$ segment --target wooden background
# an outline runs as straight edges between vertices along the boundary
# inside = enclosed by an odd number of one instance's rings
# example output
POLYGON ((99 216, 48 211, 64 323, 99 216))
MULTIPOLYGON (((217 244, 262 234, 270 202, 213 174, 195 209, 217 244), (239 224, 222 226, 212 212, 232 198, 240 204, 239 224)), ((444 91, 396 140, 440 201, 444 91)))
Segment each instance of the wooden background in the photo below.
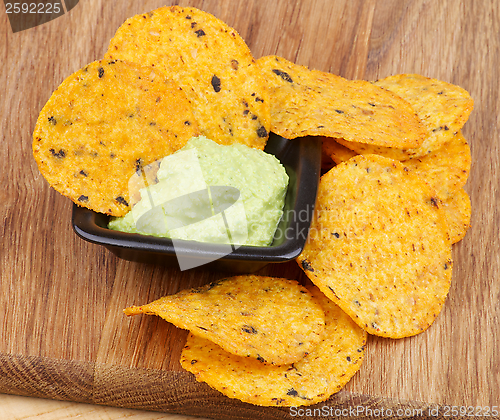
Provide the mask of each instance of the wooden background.
MULTIPOLYGON (((3 4, 0 8, 0 164, 0 392, 4 393, 222 418, 290 418, 286 409, 263 409, 225 398, 181 369, 178 360, 186 334, 156 317, 123 317, 122 308, 217 279, 223 274, 198 271, 186 272, 119 260, 106 250, 78 239, 71 229, 71 202, 50 189, 39 173, 31 154, 31 136, 39 111, 63 79, 86 64, 102 57, 114 32, 127 17, 176 2, 150 0, 136 1, 83 0, 68 14, 36 28, 12 34, 3 4)), ((454 246, 454 279, 446 305, 433 326, 421 335, 397 341, 370 337, 363 368, 340 393, 325 403, 344 407, 365 403, 373 407, 395 407, 400 401, 411 407, 425 407, 431 404, 467 406, 500 406, 500 358, 499 197, 500 161, 499 156, 500 2, 493 0, 417 0, 413 1, 337 0, 250 0, 181 2, 210 12, 238 30, 256 57, 274 53, 303 65, 347 77, 371 80, 397 73, 418 73, 457 84, 468 90, 475 100, 475 108, 463 131, 472 148, 473 167, 466 188, 472 200, 472 227, 463 241, 454 246)), ((299 279, 305 278, 294 262, 264 267, 259 273, 299 279)))

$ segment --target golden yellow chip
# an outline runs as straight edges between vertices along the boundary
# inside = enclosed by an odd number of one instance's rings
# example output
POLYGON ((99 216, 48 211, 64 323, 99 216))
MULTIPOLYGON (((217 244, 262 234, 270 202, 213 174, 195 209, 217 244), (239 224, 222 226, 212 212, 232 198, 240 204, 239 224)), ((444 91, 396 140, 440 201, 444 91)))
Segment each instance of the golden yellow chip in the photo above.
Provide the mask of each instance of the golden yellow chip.
POLYGON ((405 161, 412 158, 407 151, 415 150, 417 149, 404 149, 388 147, 373 145, 366 144, 354 141, 349 141, 343 138, 339 138, 335 140, 342 146, 352 151, 355 155, 358 154, 364 155, 371 154, 375 154, 396 160, 405 161))
MULTIPOLYGON (((414 158, 404 161, 403 165, 429 184, 436 192, 437 196, 442 200, 446 200, 465 184, 470 173, 471 159, 470 147, 460 130, 450 141, 437 150, 419 158, 414 158)), ((332 159, 337 164, 348 160, 358 154, 339 143, 343 139, 328 139, 328 141, 323 143, 323 149, 332 159)))
POLYGON ((357 153, 340 144, 336 138, 324 138, 322 142, 322 151, 332 159, 335 164, 339 164, 348 160, 353 157, 357 155, 357 153))
POLYGON ((460 188, 443 201, 442 205, 450 233, 452 243, 456 243, 463 239, 470 226, 471 214, 471 204, 469 196, 463 188, 460 188))
POLYGON ((398 96, 369 82, 363 81, 349 81, 341 77, 300 66, 276 56, 265 56, 256 61, 268 85, 271 111, 271 131, 287 138, 303 137, 307 135, 333 137, 341 137, 345 139, 369 144, 401 148, 418 147, 424 139, 426 131, 410 105, 398 96))
POLYGON ((450 286, 452 268, 451 247, 446 221, 439 202, 431 188, 417 177, 404 169, 403 165, 399 162, 375 155, 359 155, 337 166, 321 177, 314 218, 309 233, 309 238, 298 262, 306 274, 324 293, 341 307, 361 327, 371 334, 387 337, 398 338, 417 334, 429 327, 442 308, 450 286))
POLYGON ((174 295, 164 297, 147 305, 125 309, 125 314, 134 315, 142 313, 158 315, 180 328, 188 329, 196 335, 213 341, 232 354, 256 359, 260 362, 266 362, 278 365, 296 362, 314 349, 321 339, 324 328, 324 314, 321 307, 306 289, 295 281, 277 278, 249 275, 230 278, 196 289, 182 291, 174 295))
POLYGON ((181 366, 195 375, 197 380, 204 382, 231 398, 236 398, 249 403, 264 406, 296 406, 309 405, 324 401, 342 388, 361 367, 366 343, 366 333, 353 322, 340 308, 322 294, 318 289, 314 288, 311 292, 324 309, 326 316, 326 327, 323 339, 315 349, 301 360, 289 365, 275 366, 232 355, 213 343, 190 334, 181 355, 181 366))
POLYGON ((434 189, 441 200, 446 200, 451 196, 465 184, 469 175, 471 163, 471 158, 470 147, 460 131, 453 138, 439 149, 422 157, 408 160, 402 164, 426 182, 434 189))
POLYGON ((149 13, 135 16, 126 20, 112 39, 105 57, 111 59, 116 58, 135 62, 161 69, 167 76, 175 80, 184 90, 188 98, 192 103, 196 118, 203 135, 220 144, 242 143, 255 148, 263 149, 266 143, 270 126, 268 101, 264 96, 263 82, 261 76, 255 70, 250 50, 236 31, 212 15, 195 8, 173 6, 160 8, 149 13))
POLYGON ((79 205, 100 212, 115 216, 122 216, 130 210, 128 184, 130 178, 142 167, 183 147, 189 138, 198 134, 197 124, 193 115, 191 105, 178 85, 168 80, 159 71, 128 62, 103 60, 91 63, 67 78, 53 94, 40 113, 33 135, 33 153, 41 173, 55 190, 70 198, 79 205))
POLYGON ((473 100, 467 91, 460 87, 449 83, 415 74, 401 74, 378 80, 374 84, 397 94, 411 105, 426 128, 428 133, 422 144, 417 148, 400 147, 396 149, 383 147, 375 147, 364 144, 358 140, 354 139, 354 143, 344 142, 351 139, 344 138, 340 143, 360 154, 377 154, 402 161, 415 157, 421 157, 437 150, 450 140, 464 125, 473 109, 473 100))

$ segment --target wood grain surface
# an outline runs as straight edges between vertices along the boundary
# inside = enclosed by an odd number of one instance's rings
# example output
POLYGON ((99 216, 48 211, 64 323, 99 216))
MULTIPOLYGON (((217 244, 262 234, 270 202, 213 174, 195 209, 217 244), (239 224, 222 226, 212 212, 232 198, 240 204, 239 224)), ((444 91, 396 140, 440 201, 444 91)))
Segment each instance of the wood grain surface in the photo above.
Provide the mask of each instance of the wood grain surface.
MULTIPOLYGON (((149 0, 138 1, 82 0, 71 12, 42 26, 12 34, 4 7, 0 4, 0 163, 0 392, 5 393, 216 418, 267 419, 292 418, 288 409, 261 408, 226 398, 181 369, 178 359, 187 334, 154 316, 125 318, 121 309, 220 278, 223 274, 198 270, 183 272, 158 266, 122 261, 104 249, 80 240, 71 229, 71 202, 51 189, 39 173, 31 154, 31 137, 39 111, 63 79, 86 64, 102 57, 114 32, 127 17, 178 2, 149 0)), ((472 200, 472 226, 464 240, 454 246, 453 284, 443 311, 429 330, 415 337, 398 340, 369 337, 365 361, 360 371, 343 390, 320 406, 406 407, 427 409, 440 407, 439 418, 446 406, 500 406, 500 245, 499 241, 500 111, 500 3, 494 0, 301 0, 245 0, 180 2, 210 12, 239 31, 256 58, 273 53, 303 65, 351 78, 371 80, 398 73, 418 73, 462 86, 471 93, 476 106, 463 131, 471 146, 473 163, 466 189, 472 200)), ((265 267, 258 273, 298 279, 305 279, 295 262, 265 267)))

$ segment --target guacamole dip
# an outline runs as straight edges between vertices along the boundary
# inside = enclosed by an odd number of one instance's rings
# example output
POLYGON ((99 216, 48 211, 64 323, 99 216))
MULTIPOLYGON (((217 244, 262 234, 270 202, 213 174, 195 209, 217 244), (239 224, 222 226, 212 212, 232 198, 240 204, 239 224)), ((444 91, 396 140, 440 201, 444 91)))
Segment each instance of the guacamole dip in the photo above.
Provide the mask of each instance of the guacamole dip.
POLYGON ((126 216, 110 219, 108 228, 120 231, 204 242, 262 246, 270 245, 283 211, 284 201, 289 181, 285 169, 274 156, 241 144, 234 144, 229 146, 219 145, 205 137, 201 136, 190 139, 184 148, 164 158, 161 163, 156 177, 158 182, 140 189, 140 199, 126 216))

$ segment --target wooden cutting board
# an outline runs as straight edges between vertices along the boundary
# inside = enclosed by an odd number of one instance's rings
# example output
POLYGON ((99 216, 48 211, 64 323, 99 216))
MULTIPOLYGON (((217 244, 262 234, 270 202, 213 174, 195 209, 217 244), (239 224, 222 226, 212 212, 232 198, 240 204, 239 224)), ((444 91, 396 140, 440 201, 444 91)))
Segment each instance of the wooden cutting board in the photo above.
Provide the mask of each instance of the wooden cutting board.
MULTIPOLYGON (((71 231, 71 202, 51 189, 40 175, 31 154, 31 137, 38 113, 63 79, 89 62, 102 57, 114 32, 126 18, 174 2, 82 0, 73 10, 55 20, 28 30, 12 34, 4 7, 0 5, 0 97, 0 183, 0 392, 220 418, 262 419, 294 417, 288 409, 261 408, 226 398, 181 369, 178 359, 187 334, 154 316, 125 318, 122 308, 220 278, 223 274, 199 270, 187 272, 120 260, 104 249, 81 240, 71 231)), ((453 284, 443 311, 429 330, 415 337, 397 340, 370 337, 363 367, 345 388, 319 407, 398 409, 422 409, 423 416, 446 415, 447 405, 480 407, 480 413, 500 404, 500 287, 499 200, 500 158, 499 150, 500 6, 495 0, 402 1, 348 0, 261 1, 257 0, 205 1, 194 0, 188 4, 210 12, 238 30, 256 57, 274 53, 303 65, 347 77, 371 80, 397 73, 418 73, 457 84, 468 90, 475 100, 475 108, 463 131, 472 148, 473 166, 466 188, 472 200, 472 226, 464 240, 454 246, 453 284)), ((258 273, 300 279, 305 279, 295 262, 265 267, 258 273)), ((403 417, 421 414, 407 410, 403 417)))

